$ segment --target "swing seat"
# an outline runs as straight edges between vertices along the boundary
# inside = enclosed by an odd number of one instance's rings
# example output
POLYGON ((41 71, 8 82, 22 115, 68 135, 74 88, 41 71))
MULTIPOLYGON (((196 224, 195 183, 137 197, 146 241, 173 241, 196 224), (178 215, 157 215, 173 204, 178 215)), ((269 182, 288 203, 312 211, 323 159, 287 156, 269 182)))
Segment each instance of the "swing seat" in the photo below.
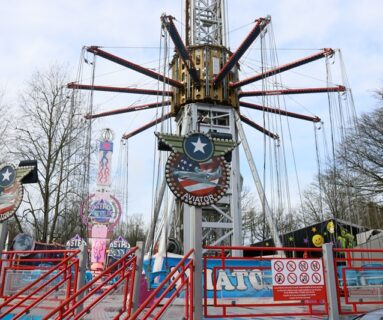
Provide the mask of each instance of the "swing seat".
MULTIPOLYGON (((166 277, 168 273, 166 270, 161 270, 159 271, 151 272, 149 275, 149 287, 152 289, 157 289, 166 277)), ((166 285, 162 288, 166 288, 168 284, 164 284, 166 285)))

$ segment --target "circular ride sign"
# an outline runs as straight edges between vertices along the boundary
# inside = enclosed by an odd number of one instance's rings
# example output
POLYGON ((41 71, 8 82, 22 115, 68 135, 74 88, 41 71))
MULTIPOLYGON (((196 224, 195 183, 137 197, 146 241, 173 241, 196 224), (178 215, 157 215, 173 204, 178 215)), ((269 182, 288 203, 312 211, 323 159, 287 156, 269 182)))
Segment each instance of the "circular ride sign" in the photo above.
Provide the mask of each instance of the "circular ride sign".
POLYGON ((216 203, 225 193, 229 185, 230 169, 230 164, 226 162, 222 154, 214 156, 215 146, 211 138, 204 133, 191 133, 183 138, 182 147, 182 152, 172 152, 169 157, 166 166, 166 179, 169 187, 176 197, 185 203, 195 206, 203 206, 216 203))
POLYGON ((16 168, 14 164, 8 163, 0 164, 0 222, 6 220, 12 216, 16 211, 20 205, 23 197, 23 187, 21 183, 21 179, 33 169, 30 167, 16 168))
POLYGON ((106 225, 110 228, 114 227, 118 222, 120 218, 121 214, 121 206, 118 200, 114 196, 110 195, 92 194, 84 200, 82 204, 80 213, 82 220, 84 224, 90 226, 102 224, 106 225))

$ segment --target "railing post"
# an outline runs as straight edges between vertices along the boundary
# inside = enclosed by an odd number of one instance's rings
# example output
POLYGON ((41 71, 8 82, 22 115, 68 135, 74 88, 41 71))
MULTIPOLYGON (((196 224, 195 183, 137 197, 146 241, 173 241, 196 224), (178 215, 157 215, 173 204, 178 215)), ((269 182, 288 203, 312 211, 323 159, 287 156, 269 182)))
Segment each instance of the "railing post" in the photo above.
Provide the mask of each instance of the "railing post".
POLYGON ((0 223, 0 254, 5 248, 5 247, 8 231, 8 221, 5 221, 0 223))
POLYGON ((322 247, 324 266, 325 277, 326 281, 326 289, 327 297, 329 312, 329 320, 339 320, 339 311, 337 293, 335 273, 333 253, 333 245, 329 243, 324 243, 322 247))
POLYGON ((134 313, 138 307, 139 303, 140 289, 142 273, 143 260, 144 256, 143 252, 144 244, 142 241, 137 241, 136 244, 137 249, 135 253, 136 255, 136 268, 134 278, 134 282, 133 303, 133 309, 132 313, 134 313))
POLYGON ((194 310, 194 318, 192 319, 198 320, 202 319, 202 275, 203 271, 202 266, 202 210, 200 207, 190 206, 191 225, 190 226, 191 244, 194 249, 194 272, 193 282, 194 280, 193 289, 193 300, 194 306, 192 306, 194 310))
MULTIPOLYGON (((86 274, 87 265, 88 261, 88 245, 84 242, 83 242, 80 247, 80 251, 81 251, 78 256, 79 258, 79 270, 77 287, 77 291, 81 289, 85 284, 86 274)), ((85 291, 78 295, 78 296, 76 300, 77 301, 81 300, 84 296, 86 293, 85 291)), ((76 311, 77 314, 81 312, 83 309, 83 304, 79 305, 76 311)))

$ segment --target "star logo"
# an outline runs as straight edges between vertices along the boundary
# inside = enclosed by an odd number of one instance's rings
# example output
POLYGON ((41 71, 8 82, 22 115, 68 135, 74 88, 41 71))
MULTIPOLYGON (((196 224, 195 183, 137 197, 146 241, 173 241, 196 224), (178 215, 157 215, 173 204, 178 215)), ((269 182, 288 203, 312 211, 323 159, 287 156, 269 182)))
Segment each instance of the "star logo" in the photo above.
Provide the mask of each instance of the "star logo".
POLYGON ((199 136, 198 139, 196 142, 192 142, 190 143, 194 145, 194 153, 198 152, 198 151, 203 153, 204 155, 205 153, 204 148, 207 144, 208 143, 203 143, 202 144, 201 139, 199 136))
POLYGON ((0 222, 5 220, 12 216, 19 206, 22 200, 23 192, 23 187, 21 183, 22 178, 26 176, 30 172, 33 170, 33 166, 29 166, 21 167, 16 168, 13 164, 7 163, 5 164, 0 164, 0 222))
POLYGON ((14 183, 16 176, 16 171, 13 165, 7 164, 0 169, 0 188, 4 188, 8 187, 14 183))
POLYGON ((212 158, 214 151, 214 145, 211 139, 206 135, 202 133, 193 133, 188 135, 184 138, 183 145, 183 149, 185 154, 190 158, 195 161, 199 162, 203 162, 207 161, 212 158))

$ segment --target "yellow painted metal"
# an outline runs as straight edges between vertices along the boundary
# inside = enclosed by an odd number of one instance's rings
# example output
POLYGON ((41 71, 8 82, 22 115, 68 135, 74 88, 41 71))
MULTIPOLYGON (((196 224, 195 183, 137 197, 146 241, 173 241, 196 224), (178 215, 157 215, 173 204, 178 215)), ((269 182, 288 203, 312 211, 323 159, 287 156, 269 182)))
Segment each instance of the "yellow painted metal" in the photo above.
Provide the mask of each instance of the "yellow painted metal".
POLYGON ((214 103, 231 106, 234 108, 239 108, 238 95, 238 89, 233 89, 228 86, 229 82, 237 81, 239 65, 235 65, 223 81, 215 86, 213 86, 213 80, 232 53, 224 47, 220 46, 202 45, 189 47, 189 52, 195 67, 199 74, 200 80, 199 84, 193 82, 188 73, 188 71, 183 60, 176 53, 171 63, 172 73, 172 78, 184 84, 182 89, 174 88, 174 94, 172 100, 172 113, 176 116, 185 104, 199 102, 214 103))

